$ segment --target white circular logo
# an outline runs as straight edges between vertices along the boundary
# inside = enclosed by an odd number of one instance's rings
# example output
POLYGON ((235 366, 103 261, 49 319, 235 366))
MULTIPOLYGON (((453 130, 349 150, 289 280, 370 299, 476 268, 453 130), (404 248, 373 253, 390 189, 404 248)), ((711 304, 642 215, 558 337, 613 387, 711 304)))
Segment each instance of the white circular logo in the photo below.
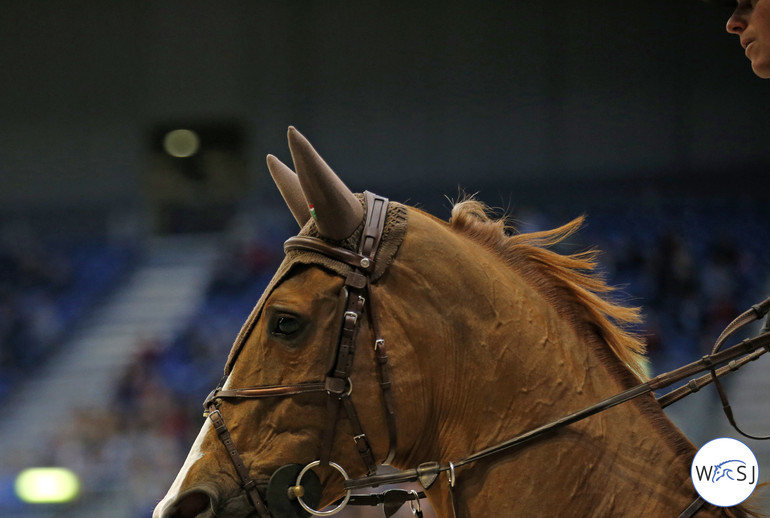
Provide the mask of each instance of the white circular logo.
POLYGON ((759 474, 758 464, 755 456, 748 446, 737 440, 730 438, 719 438, 711 441, 702 446, 694 457, 691 468, 691 479, 698 494, 705 500, 713 505, 721 507, 728 507, 740 504, 750 496, 756 487, 759 474))

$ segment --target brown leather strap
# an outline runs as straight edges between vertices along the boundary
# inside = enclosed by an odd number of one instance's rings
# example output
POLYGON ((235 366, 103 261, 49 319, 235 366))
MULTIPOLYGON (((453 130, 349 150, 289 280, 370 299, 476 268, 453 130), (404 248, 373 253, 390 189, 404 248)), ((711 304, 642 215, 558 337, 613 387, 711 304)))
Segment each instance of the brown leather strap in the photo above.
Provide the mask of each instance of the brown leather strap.
POLYGON ((349 396, 343 396, 342 401, 350 423, 354 441, 356 445, 358 452, 367 468, 369 476, 377 471, 377 466, 374 455, 367 437, 363 430, 359 418, 352 401, 349 396))
POLYGON ((770 440, 770 435, 761 436, 750 434, 739 427, 736 421, 726 393, 721 383, 715 370, 712 367, 710 374, 718 394, 723 407, 723 411, 728 421, 737 432, 745 437, 755 440, 770 440))
POLYGON ((226 390, 220 389, 213 390, 207 397, 204 403, 204 407, 208 408, 211 403, 219 398, 227 399, 236 398, 246 399, 259 398, 281 397, 292 396, 305 393, 320 392, 326 392, 326 382, 310 382, 292 385, 279 385, 252 387, 226 390))
POLYGON ((347 299, 343 316, 342 328, 337 347, 337 355, 332 372, 327 379, 327 386, 336 387, 336 390, 328 390, 329 396, 327 407, 327 426, 324 433, 321 451, 319 455, 320 465, 324 466, 328 465, 336 431, 340 404, 343 397, 348 397, 350 388, 348 380, 352 369, 355 350, 355 340, 365 304, 364 289, 357 287, 358 283, 355 276, 349 276, 346 280, 347 299), (349 280, 356 285, 347 285, 349 280))
MULTIPOLYGON (((365 305, 368 286, 368 277, 359 271, 367 272, 374 267, 374 259, 382 237, 387 210, 388 199, 366 192, 367 216, 359 249, 359 254, 351 256, 351 252, 315 242, 296 241, 286 244, 300 248, 312 243, 313 249, 335 258, 340 257, 355 269, 346 277, 345 286, 348 291, 347 300, 337 351, 337 358, 331 375, 327 380, 327 384, 331 382, 341 387, 349 378, 352 371, 358 329, 365 305)), ((364 432, 351 398, 349 389, 345 394, 340 390, 336 393, 330 391, 327 406, 327 426, 325 430, 319 460, 321 466, 328 465, 336 432, 340 403, 344 404, 346 412, 352 428, 357 449, 370 475, 376 473, 376 464, 369 440, 364 432)), ((389 426, 392 448, 393 436, 389 426)))
MULTIPOLYGON (((691 394, 696 392, 713 381, 713 375, 709 373, 694 379, 676 389, 671 391, 664 395, 657 398, 658 403, 664 408, 691 394)), ((729 372, 736 371, 741 367, 746 364, 757 359, 768 351, 767 349, 760 349, 740 359, 730 361, 729 364, 716 370, 716 376, 720 377, 729 372)))
POLYGON ((382 237, 389 200, 385 198, 367 191, 364 193, 367 207, 367 218, 360 244, 359 250, 359 254, 374 260, 382 238, 382 237))
POLYGON ((705 501, 702 497, 698 496, 679 516, 678 518, 691 518, 702 508, 705 503, 705 501))
MULTIPOLYGON (((367 191, 364 193, 367 209, 367 215, 359 248, 359 254, 370 259, 367 265, 373 267, 378 249, 383 235, 388 205, 388 199, 367 191)), ((369 476, 376 473, 376 463, 370 443, 361 426, 357 413, 350 397, 344 397, 343 402, 354 432, 354 439, 360 455, 367 467, 369 476)), ((380 383, 386 407, 386 418, 389 430, 389 452, 385 463, 390 462, 395 454, 395 424, 389 378, 387 370, 387 358, 385 354, 384 362, 380 361, 383 357, 378 355, 377 364, 380 375, 380 383)), ((376 343, 384 343, 380 336, 370 304, 369 316, 376 343)), ((368 277, 363 287, 353 286, 356 277, 347 276, 346 283, 357 289, 363 289, 368 288, 368 277)))
POLYGON ((712 354, 717 352, 728 338, 737 331, 746 325, 765 316, 770 309, 770 297, 761 302, 752 306, 751 308, 734 319, 723 331, 717 339, 712 349, 712 354))
POLYGON ((336 429, 339 419, 340 399, 333 396, 330 391, 327 401, 327 408, 326 425, 322 441, 321 448, 319 455, 319 466, 327 466, 329 465, 333 443, 336 433, 336 429))
POLYGON ((272 518, 256 487, 256 482, 250 476, 248 470, 243 461, 236 447, 221 415, 213 402, 208 408, 208 416, 214 427, 220 440, 226 449, 246 492, 250 500, 261 518, 272 518))
POLYGON ((386 413, 386 419, 389 435, 389 450, 386 458, 382 464, 389 465, 393 461, 397 447, 397 425, 394 400, 393 401, 392 385, 389 372, 388 357, 386 351, 386 346, 384 340, 378 339, 375 343, 375 351, 378 367, 380 382, 381 392, 386 413))
POLYGON ((389 448, 387 456, 382 464, 388 465, 392 462, 395 456, 397 445, 397 426, 390 374, 386 344, 380 331, 373 307, 372 297, 370 292, 369 305, 369 316, 373 333, 375 338, 374 349, 377 365, 381 392, 384 405, 389 436, 389 448))
POLYGON ((306 236, 296 236, 288 239, 284 244, 284 251, 287 253, 294 250, 308 250, 316 252, 351 266, 368 272, 373 269, 373 263, 369 258, 346 249, 331 245, 320 239, 306 236))
MULTIPOLYGON (((755 305, 732 321, 719 336, 712 350, 710 357, 715 355, 730 336, 748 324, 765 316, 770 308, 770 297, 760 303, 755 305)), ((745 437, 755 440, 770 440, 770 435, 764 436, 758 436, 750 434, 742 430, 738 425, 734 417, 731 406, 726 393, 719 379, 719 375, 713 365, 707 365, 710 369, 710 377, 717 391, 723 407, 723 411, 729 422, 737 432, 745 437)), ((757 358, 759 355, 755 353, 749 356, 749 361, 757 358)), ((765 335, 770 333, 760 334, 760 337, 765 335)), ((769 345, 764 348, 770 349, 769 345)))
POLYGON ((333 377, 344 380, 347 380, 352 370, 356 343, 356 338, 366 299, 365 299, 363 291, 356 289, 350 289, 346 309, 343 315, 342 330, 340 336, 336 364, 335 364, 333 377))
POLYGON ((686 384, 659 398, 658 401, 663 408, 713 382, 723 406, 723 410, 728 421, 738 433, 748 438, 756 440, 769 440, 770 436, 756 436, 743 431, 738 425, 735 419, 726 393, 718 378, 728 372, 737 370, 748 362, 755 360, 766 352, 770 351, 770 333, 765 332, 753 339, 748 339, 725 351, 718 351, 730 336, 748 324, 765 316, 770 308, 770 297, 741 314, 729 324, 717 339, 710 355, 704 356, 699 363, 704 367, 697 371, 708 370, 709 374, 691 380, 686 384), (732 359, 733 355, 725 353, 736 348, 745 350, 748 354, 741 359, 732 359), (716 370, 716 365, 728 360, 732 360, 729 364, 716 370), (760 343, 763 349, 754 346, 755 343, 760 343))

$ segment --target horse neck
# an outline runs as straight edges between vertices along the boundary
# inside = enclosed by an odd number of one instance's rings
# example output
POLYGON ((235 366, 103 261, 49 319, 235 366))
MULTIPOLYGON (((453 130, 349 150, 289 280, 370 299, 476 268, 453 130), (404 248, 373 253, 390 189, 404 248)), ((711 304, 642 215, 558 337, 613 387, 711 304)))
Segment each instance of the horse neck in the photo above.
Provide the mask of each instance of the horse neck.
MULTIPOLYGON (((421 343, 420 367, 431 402, 422 421, 427 425, 412 449, 408 462, 438 460, 446 464, 576 411, 627 388, 628 381, 617 375, 626 369, 601 344, 589 326, 578 330, 543 299, 537 291, 491 253, 454 242, 452 258, 431 269, 433 301, 422 298, 420 312, 433 327, 432 338, 421 343)), ((694 448, 669 421, 651 398, 621 405, 522 447, 458 470, 456 494, 461 516, 605 515, 678 515, 696 496, 689 483, 689 465, 694 448)), ((451 516, 447 485, 444 481, 431 492, 440 516, 451 516)))

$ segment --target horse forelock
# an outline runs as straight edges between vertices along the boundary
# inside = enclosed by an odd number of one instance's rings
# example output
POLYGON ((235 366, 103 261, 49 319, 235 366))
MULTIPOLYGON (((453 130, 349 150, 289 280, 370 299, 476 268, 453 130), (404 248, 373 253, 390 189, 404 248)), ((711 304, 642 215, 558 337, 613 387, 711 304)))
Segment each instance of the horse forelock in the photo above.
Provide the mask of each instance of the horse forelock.
POLYGON ((597 249, 566 255, 549 249, 563 242, 581 227, 585 219, 581 216, 558 228, 530 233, 516 233, 508 224, 505 218, 492 218, 490 209, 479 201, 468 199, 454 204, 450 221, 450 227, 499 256, 527 282, 535 287, 555 309, 581 331, 597 333, 616 357, 639 377, 644 379, 646 362, 644 341, 628 327, 641 321, 640 308, 623 305, 612 299, 614 288, 608 285, 597 271, 597 249))

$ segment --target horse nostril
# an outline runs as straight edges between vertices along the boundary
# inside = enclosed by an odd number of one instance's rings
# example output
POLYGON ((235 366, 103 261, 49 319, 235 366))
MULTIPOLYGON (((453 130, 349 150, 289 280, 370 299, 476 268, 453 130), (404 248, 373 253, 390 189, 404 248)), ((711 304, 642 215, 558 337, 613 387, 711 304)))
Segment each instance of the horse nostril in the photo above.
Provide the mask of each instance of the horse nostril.
POLYGON ((211 499, 207 493, 199 491, 193 491, 179 497, 173 508, 172 512, 168 518, 194 518, 210 508, 211 504, 211 499))

